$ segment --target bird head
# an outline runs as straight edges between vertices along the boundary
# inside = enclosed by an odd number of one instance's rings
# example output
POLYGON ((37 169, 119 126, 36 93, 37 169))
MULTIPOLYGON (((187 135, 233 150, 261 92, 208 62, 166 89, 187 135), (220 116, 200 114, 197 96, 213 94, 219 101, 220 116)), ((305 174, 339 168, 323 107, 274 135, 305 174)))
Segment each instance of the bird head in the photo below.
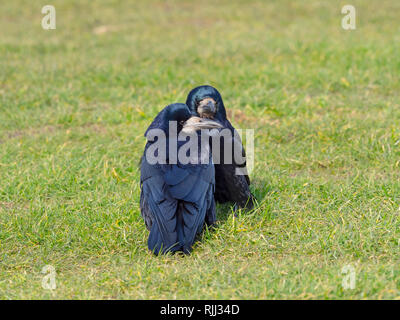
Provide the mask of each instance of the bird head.
POLYGON ((194 88, 189 94, 187 98, 186 103, 192 113, 203 118, 215 119, 219 121, 224 121, 226 118, 226 113, 222 98, 218 90, 211 86, 205 85, 194 88))
POLYGON ((177 132, 181 131, 184 125, 184 124, 192 115, 190 111, 187 106, 187 105, 180 103, 176 103, 168 106, 166 108, 167 111, 164 119, 166 123, 168 123, 172 121, 176 121, 177 127, 177 132))
POLYGON ((179 103, 175 103, 167 106, 161 111, 159 113, 155 118, 146 131, 144 136, 147 136, 149 130, 156 129, 160 129, 164 131, 166 135, 168 135, 171 122, 176 122, 177 132, 181 131, 186 120, 188 120, 192 115, 186 104, 179 103))

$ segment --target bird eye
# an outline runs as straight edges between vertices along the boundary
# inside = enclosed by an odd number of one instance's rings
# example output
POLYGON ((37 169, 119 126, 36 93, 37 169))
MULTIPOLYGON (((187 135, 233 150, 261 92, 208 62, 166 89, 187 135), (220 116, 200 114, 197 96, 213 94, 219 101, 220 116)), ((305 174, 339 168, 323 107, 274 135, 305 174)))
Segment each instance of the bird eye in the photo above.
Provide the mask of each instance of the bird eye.
POLYGON ((184 123, 183 119, 182 121, 179 121, 180 126, 181 125, 185 124, 184 123))

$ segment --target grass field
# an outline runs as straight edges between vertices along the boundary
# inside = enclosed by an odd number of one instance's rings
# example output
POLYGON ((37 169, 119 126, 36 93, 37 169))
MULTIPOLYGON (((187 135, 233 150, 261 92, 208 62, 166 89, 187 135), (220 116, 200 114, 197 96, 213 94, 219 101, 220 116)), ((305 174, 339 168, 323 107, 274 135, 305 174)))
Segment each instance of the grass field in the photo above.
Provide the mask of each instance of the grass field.
POLYGON ((3 1, 0 11, 0 299, 7 299, 204 299, 387 299, 400 298, 400 102, 400 2, 395 0, 307 1, 162 1, 17 0, 3 1), (218 229, 204 233, 190 257, 172 256, 155 257, 146 249, 147 231, 140 216, 138 162, 145 143, 144 131, 158 111, 171 102, 184 102, 189 89, 202 84, 212 84, 220 90, 232 122, 238 128, 255 129, 255 168, 251 175, 252 189, 260 204, 253 212, 242 212, 234 219, 229 206, 218 206, 218 229), (349 2, 357 9, 357 30, 346 31, 341 28, 341 7, 349 2), (42 30, 41 7, 52 3, 57 11, 57 30, 42 30), (46 265, 55 266, 57 288, 53 291, 42 288, 42 268, 46 265), (356 278, 355 289, 344 290, 342 268, 347 265, 354 266, 356 278))

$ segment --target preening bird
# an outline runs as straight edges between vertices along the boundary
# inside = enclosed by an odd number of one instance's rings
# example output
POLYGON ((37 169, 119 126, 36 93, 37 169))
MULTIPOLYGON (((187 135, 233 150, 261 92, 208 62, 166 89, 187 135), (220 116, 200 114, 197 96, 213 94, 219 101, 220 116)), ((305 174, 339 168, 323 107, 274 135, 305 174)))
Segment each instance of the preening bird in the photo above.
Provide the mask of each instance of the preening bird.
MULTIPOLYGON (((216 217, 214 196, 215 182, 215 172, 210 153, 208 163, 196 162, 183 163, 182 157, 179 153, 185 146, 186 141, 180 141, 177 136, 181 133, 199 137, 202 133, 198 130, 205 129, 221 128, 221 125, 214 121, 193 116, 186 105, 175 103, 167 106, 157 115, 145 133, 147 141, 141 163, 141 188, 140 203, 141 213, 150 232, 148 240, 148 248, 156 254, 179 251, 190 253, 197 234, 203 229, 204 224, 211 225, 215 223, 216 217), (164 155, 165 159, 159 163, 155 162, 151 155, 154 150, 154 156, 160 158, 164 155), (153 135, 161 132, 165 134, 164 140, 158 136, 154 139, 153 135), (154 148, 158 142, 159 149, 154 148), (172 146, 176 146, 175 150, 172 146)), ((207 150, 207 146, 196 153, 188 155, 190 159, 203 157, 207 150)))
POLYGON ((252 208, 254 204, 254 197, 251 193, 249 188, 250 180, 247 173, 245 158, 245 151, 240 138, 235 137, 235 129, 231 124, 227 118, 225 109, 222 98, 219 92, 212 86, 205 85, 194 88, 189 94, 187 98, 186 103, 192 113, 200 117, 204 118, 217 120, 223 127, 231 132, 231 140, 227 141, 221 137, 219 154, 220 158, 219 164, 215 163, 215 172, 216 186, 215 197, 216 201, 221 203, 232 202, 241 207, 252 208), (224 149, 230 144, 232 148, 232 154, 231 161, 226 161, 224 154, 224 149), (234 155, 235 151, 240 153, 244 160, 242 163, 238 163, 234 155), (237 174, 239 170, 244 174, 237 174))

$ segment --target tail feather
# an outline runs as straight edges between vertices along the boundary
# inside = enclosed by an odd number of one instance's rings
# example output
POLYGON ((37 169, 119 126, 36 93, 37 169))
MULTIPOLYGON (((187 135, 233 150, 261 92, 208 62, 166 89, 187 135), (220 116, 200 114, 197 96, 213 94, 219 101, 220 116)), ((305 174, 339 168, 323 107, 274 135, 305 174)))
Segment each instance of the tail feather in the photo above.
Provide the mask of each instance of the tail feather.
POLYGON ((159 229, 159 225, 156 223, 154 223, 151 228, 148 240, 148 246, 149 250, 153 252, 155 255, 159 255, 161 253, 172 252, 180 250, 181 246, 179 244, 177 240, 177 237, 175 237, 175 240, 168 239, 168 240, 165 239, 159 229))
POLYGON ((189 254, 192 250, 192 246, 194 242, 196 236, 198 232, 202 229, 204 222, 204 214, 202 214, 203 209, 199 211, 195 205, 191 203, 182 202, 179 206, 177 216, 178 216, 177 233, 181 249, 184 253, 189 254))

